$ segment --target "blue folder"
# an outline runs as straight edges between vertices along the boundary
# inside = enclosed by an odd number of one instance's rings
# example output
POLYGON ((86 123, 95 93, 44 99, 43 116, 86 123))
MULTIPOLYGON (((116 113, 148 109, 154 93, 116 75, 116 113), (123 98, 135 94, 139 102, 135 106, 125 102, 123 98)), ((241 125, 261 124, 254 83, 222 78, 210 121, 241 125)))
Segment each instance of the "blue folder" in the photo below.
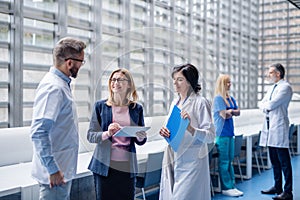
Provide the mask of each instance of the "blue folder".
POLYGON ((169 117, 166 126, 170 132, 170 136, 169 138, 165 138, 166 140, 175 152, 177 152, 178 149, 189 123, 189 120, 187 119, 183 119, 180 114, 181 110, 175 105, 174 106, 171 113, 170 112, 169 117))

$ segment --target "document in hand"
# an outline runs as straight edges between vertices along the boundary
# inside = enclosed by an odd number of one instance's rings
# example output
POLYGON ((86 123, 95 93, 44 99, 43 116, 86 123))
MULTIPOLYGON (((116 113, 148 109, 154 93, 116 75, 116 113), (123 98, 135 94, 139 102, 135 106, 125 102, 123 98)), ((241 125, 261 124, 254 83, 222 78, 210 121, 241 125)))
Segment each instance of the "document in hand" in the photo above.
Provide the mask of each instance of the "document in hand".
POLYGON ((151 128, 150 127, 134 126, 126 126, 122 128, 116 133, 115 133, 114 137, 136 137, 136 132, 145 131, 146 131, 151 128))
POLYGON ((170 136, 169 138, 165 138, 175 152, 177 152, 179 146, 186 130, 189 123, 189 120, 187 119, 183 119, 180 114, 181 111, 175 104, 169 116, 166 127, 167 127, 170 132, 170 136))

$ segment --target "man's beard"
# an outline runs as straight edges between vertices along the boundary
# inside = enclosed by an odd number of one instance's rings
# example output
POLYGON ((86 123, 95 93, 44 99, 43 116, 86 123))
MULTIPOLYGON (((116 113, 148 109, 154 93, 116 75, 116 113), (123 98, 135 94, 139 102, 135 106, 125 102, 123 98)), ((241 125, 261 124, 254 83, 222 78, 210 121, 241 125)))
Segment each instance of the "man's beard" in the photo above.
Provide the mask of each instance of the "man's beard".
POLYGON ((270 77, 269 80, 270 83, 274 84, 276 82, 276 78, 274 77, 270 77))
POLYGON ((77 71, 73 66, 69 71, 71 75, 71 77, 76 78, 78 73, 78 69, 77 71))

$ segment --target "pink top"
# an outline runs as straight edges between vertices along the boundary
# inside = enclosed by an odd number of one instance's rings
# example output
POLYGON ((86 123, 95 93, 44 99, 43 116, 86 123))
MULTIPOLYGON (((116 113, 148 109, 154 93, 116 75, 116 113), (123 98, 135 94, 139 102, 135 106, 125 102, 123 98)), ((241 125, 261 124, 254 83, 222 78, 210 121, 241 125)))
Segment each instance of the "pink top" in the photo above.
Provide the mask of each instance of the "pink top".
MULTIPOLYGON (((128 161, 129 159, 129 153, 128 148, 130 144, 130 140, 132 140, 128 137, 112 137, 111 154, 111 160, 118 161, 128 161)), ((113 121, 121 125, 119 126, 130 126, 130 117, 129 113, 128 106, 116 107, 118 106, 112 106, 112 111, 113 121)))

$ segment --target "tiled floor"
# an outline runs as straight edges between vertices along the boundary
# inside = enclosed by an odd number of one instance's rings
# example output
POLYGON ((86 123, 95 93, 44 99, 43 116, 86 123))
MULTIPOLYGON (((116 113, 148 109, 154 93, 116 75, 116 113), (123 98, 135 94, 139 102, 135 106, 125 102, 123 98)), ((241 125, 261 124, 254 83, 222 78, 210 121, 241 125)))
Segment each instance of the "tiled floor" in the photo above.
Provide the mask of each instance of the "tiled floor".
MULTIPOLYGON (((229 197, 225 196, 220 193, 215 193, 215 196, 211 199, 216 200, 268 200, 272 200, 273 195, 262 195, 260 191, 263 189, 267 189, 273 185, 273 173, 272 169, 262 171, 261 175, 257 174, 256 174, 249 180, 245 180, 242 182, 237 181, 237 188, 245 193, 244 194, 244 195, 240 197, 229 197)), ((293 178, 293 190, 294 200, 300 200, 300 186, 299 188, 300 180, 300 156, 294 156, 293 158, 292 156, 293 178)))

